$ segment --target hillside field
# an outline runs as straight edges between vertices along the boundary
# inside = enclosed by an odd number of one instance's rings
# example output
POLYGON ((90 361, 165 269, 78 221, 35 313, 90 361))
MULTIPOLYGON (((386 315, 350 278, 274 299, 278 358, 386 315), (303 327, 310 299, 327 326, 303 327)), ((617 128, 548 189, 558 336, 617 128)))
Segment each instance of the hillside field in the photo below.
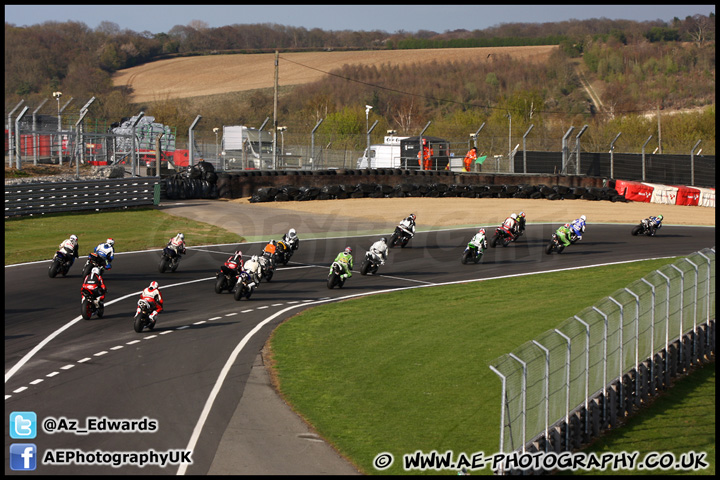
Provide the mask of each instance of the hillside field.
MULTIPOLYGON (((114 86, 129 86, 133 89, 132 102, 137 103, 247 91, 274 87, 274 53, 252 54, 213 55, 175 58, 158 61, 119 71, 113 77, 114 86)), ((494 55, 506 55, 532 63, 546 62, 557 45, 541 46, 458 48, 411 50, 389 50, 338 52, 333 51, 290 53, 280 53, 278 82, 281 87, 309 83, 319 80, 325 73, 349 64, 379 65, 388 64, 403 65, 417 63, 464 61, 481 59, 492 63, 494 55)))

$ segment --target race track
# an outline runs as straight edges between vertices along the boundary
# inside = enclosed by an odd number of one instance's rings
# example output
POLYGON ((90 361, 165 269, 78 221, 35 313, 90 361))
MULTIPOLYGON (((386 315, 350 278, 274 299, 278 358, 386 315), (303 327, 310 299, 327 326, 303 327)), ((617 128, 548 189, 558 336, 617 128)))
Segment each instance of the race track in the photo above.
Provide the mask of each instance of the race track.
MULTIPOLYGON (((561 254, 546 255, 543 250, 556 224, 530 225, 519 241, 505 248, 488 249, 481 264, 460 265, 460 254, 475 229, 453 229, 418 233, 407 249, 392 249, 388 261, 375 276, 360 276, 359 269, 364 252, 378 236, 304 240, 289 265, 279 267, 270 283, 263 283, 250 300, 235 301, 230 293, 214 294, 214 273, 237 246, 190 247, 176 273, 157 273, 160 250, 117 254, 112 269, 105 275, 108 291, 104 318, 85 321, 80 316, 81 255, 67 277, 48 278, 49 261, 5 267, 5 397, 6 427, 10 411, 37 412, 39 434, 33 440, 41 457, 53 449, 77 449, 88 452, 160 452, 191 449, 193 463, 186 468, 177 464, 164 466, 52 465, 38 465, 36 473, 49 474, 244 474, 248 471, 223 471, 216 466, 224 460, 216 455, 229 422, 243 396, 254 361, 273 328, 281 321, 314 304, 384 290, 481 279, 583 266, 690 254, 715 245, 715 227, 664 226, 655 238, 630 236, 631 225, 597 225, 587 232, 584 239, 561 254), (46 434, 40 425, 47 418, 78 420, 81 428, 89 417, 116 419, 156 419, 156 431, 130 433, 46 434), (137 298, 151 280, 159 281, 166 305, 153 332, 136 333, 131 325, 137 298), (348 244, 354 249, 355 272, 342 289, 326 289, 326 275, 331 260, 348 244)), ((232 451, 234 456, 252 455, 262 472, 273 474, 304 470, 286 464, 286 454, 264 444, 261 458, 240 446, 232 451)), ((6 436, 5 474, 15 473, 9 467, 9 444, 22 441, 6 436)), ((261 252, 261 243, 241 245, 244 255, 261 252)))

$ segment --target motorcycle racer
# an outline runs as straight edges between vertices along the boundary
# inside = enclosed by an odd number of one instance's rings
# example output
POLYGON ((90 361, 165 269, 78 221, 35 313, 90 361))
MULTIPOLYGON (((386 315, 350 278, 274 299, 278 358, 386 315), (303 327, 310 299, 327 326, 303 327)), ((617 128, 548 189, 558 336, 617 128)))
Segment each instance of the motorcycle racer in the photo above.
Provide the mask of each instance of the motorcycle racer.
POLYGON ((249 273, 252 280, 252 282, 249 286, 251 287, 259 285, 260 281, 260 263, 258 255, 253 255, 248 261, 244 263, 243 269, 248 273, 249 273))
POLYGON ((294 228, 290 228, 287 234, 283 234, 282 240, 286 245, 290 246, 293 251, 299 249, 299 238, 294 228))
POLYGON ((661 223, 663 219, 663 215, 659 214, 661 215, 656 216, 652 216, 648 217, 650 229, 651 229, 651 236, 654 236, 656 231, 662 227, 661 223))
POLYGON ((578 219, 574 220, 571 224, 571 231, 575 233, 577 237, 577 241, 582 239, 582 235, 585 231, 586 221, 586 215, 581 215, 578 219))
POLYGON ((344 251, 339 253, 333 262, 338 262, 343 268, 345 273, 340 276, 344 279, 350 278, 352 275, 351 269, 353 268, 353 262, 352 251, 351 247, 347 246, 344 251))
MULTIPOLYGON (((152 323, 150 329, 154 328, 157 314, 163 310, 163 300, 160 292, 158 283, 156 281, 152 281, 147 288, 142 291, 140 299, 148 302, 154 310, 149 317, 152 323)), ((140 313, 140 306, 137 306, 136 315, 140 313)))
POLYGON ((381 258, 381 265, 383 265, 387 259, 388 249, 387 245, 387 241, 385 237, 384 237, 377 241, 372 244, 369 250, 373 253, 377 255, 381 258))
POLYGON ((95 248, 94 252, 104 259, 106 264, 105 267, 107 270, 111 269, 111 263, 114 258, 114 239, 108 238, 105 243, 101 243, 95 248))
POLYGON ((65 240, 59 245, 58 250, 62 252, 69 260, 71 266, 74 262, 75 258, 78 258, 79 254, 79 246, 78 239, 76 235, 72 234, 69 238, 65 240))
POLYGON ((182 233, 178 233, 177 235, 169 240, 167 247, 175 252, 176 254, 181 255, 186 253, 186 245, 184 240, 184 236, 182 233))
POLYGON ((571 224, 567 223, 557 229, 556 234, 558 238, 562 243, 564 247, 568 247, 571 243, 569 239, 570 231, 570 225, 571 224))
POLYGON ((81 290, 87 290, 95 293, 95 299, 94 301, 96 306, 100 306, 105 297, 107 290, 106 286, 98 268, 94 267, 91 271, 85 278, 82 285, 81 290))
POLYGON ((469 243, 475 246, 478 250, 482 252, 483 250, 488 248, 487 240, 485 235, 486 233, 484 228, 480 228, 470 241, 469 243))

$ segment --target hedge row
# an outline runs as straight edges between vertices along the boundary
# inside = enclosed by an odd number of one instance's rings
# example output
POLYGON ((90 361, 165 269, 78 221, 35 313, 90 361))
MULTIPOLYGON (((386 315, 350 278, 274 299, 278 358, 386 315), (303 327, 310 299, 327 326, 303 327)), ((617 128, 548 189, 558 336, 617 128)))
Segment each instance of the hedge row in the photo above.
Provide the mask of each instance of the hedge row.
POLYGON ((437 197, 491 198, 522 198, 558 200, 566 199, 605 200, 614 202, 627 200, 614 189, 608 187, 598 188, 534 185, 466 185, 435 183, 427 185, 410 183, 404 183, 395 185, 362 183, 352 184, 329 185, 321 187, 302 187, 290 186, 261 188, 250 198, 250 202, 291 201, 322 200, 356 198, 437 197))

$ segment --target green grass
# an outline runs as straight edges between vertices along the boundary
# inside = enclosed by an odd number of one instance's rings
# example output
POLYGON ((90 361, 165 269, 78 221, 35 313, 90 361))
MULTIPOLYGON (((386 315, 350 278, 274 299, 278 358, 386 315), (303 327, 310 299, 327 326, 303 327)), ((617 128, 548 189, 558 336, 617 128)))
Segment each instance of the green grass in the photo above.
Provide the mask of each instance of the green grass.
MULTIPOLYGON (((627 423, 618 430, 605 435, 584 451, 594 452, 599 456, 606 452, 639 452, 638 460, 642 460, 650 452, 673 452, 677 461, 681 454, 692 451, 706 453, 705 462, 709 464, 709 468, 697 471, 677 470, 660 471, 656 470, 607 470, 593 473, 606 475, 629 474, 676 474, 715 475, 715 413, 716 409, 715 388, 715 362, 702 367, 691 374, 676 381, 671 390, 658 397, 654 402, 650 409, 641 411, 636 415, 628 419, 627 423)), ((584 474, 589 472, 577 471, 584 474)))
POLYGON ((114 238, 116 252, 145 250, 164 247, 169 239, 179 232, 184 233, 187 245, 192 246, 212 244, 237 243, 244 241, 243 237, 212 225, 166 214, 152 208, 85 213, 56 214, 30 218, 29 217, 5 219, 5 265, 34 261, 51 259, 61 242, 72 234, 78 235, 80 248, 79 257, 87 255, 100 243, 110 237, 114 238))
MULTIPOLYGON (((402 454, 410 454, 418 450, 472 454, 481 450, 488 456, 496 453, 499 445, 499 405, 501 381, 488 367, 491 361, 548 330, 587 307, 675 259, 665 259, 587 269, 396 292, 315 307, 282 324, 270 338, 271 357, 282 393, 288 402, 331 443, 365 473, 402 474, 402 454), (381 452, 390 452, 396 460, 390 468, 381 472, 374 469, 371 461, 381 452)), ((687 451, 686 443, 677 442, 671 450, 687 451)), ((714 435, 711 443, 704 442, 703 449, 714 448, 714 435)), ((492 473, 488 469, 474 473, 492 473)))

